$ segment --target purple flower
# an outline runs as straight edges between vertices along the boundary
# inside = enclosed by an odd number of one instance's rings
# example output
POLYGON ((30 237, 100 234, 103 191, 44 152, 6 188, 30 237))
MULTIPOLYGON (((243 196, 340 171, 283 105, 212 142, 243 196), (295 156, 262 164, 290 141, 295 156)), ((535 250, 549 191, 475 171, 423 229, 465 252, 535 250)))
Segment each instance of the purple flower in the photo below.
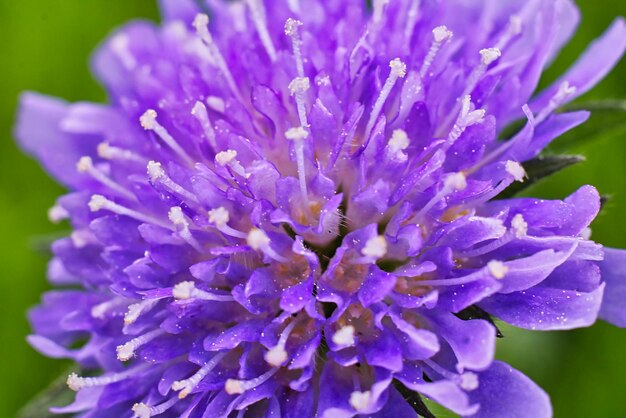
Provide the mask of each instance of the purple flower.
POLYGON ((109 91, 110 105, 72 104, 30 93, 23 96, 16 137, 70 191, 49 211, 52 221, 70 219, 73 234, 54 243, 48 278, 64 290, 50 291, 30 316, 35 331, 29 342, 47 356, 72 359, 94 377, 68 376, 68 386, 77 392, 75 403, 54 411, 94 417, 402 417, 429 416, 421 395, 467 417, 550 417, 549 397, 523 374, 493 359, 498 332, 492 316, 524 329, 553 330, 589 326, 599 316, 626 327, 626 254, 589 241, 589 226, 601 207, 596 189, 587 185, 562 201, 501 198, 503 190, 527 177, 522 163, 537 156, 553 139, 587 120, 588 112, 555 113, 557 109, 589 90, 619 59, 626 46, 626 26, 620 18, 556 84, 535 95, 540 74, 574 31, 579 13, 569 0, 460 1, 374 0, 371 12, 362 0, 249 0, 242 2, 163 0, 164 25, 135 21, 113 35, 94 55, 94 72, 109 91), (504 127, 521 119, 525 126, 505 142, 497 139, 504 127))

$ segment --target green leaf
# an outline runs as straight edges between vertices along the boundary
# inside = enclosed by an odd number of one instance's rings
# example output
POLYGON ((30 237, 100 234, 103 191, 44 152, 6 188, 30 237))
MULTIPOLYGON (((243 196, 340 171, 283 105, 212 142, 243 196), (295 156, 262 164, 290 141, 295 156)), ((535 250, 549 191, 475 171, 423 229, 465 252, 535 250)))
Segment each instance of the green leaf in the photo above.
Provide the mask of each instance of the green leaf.
POLYGON ((48 411, 51 407, 55 407, 67 405, 73 401, 75 394, 67 386, 66 381, 69 374, 76 371, 76 367, 71 367, 68 371, 58 378, 53 381, 49 386, 37 395, 29 402, 17 413, 16 418, 62 418, 71 416, 65 415, 54 414, 48 411))
POLYGON ((578 163, 585 161, 584 156, 570 155, 549 155, 547 156, 540 156, 525 162, 522 164, 527 174, 527 178, 523 183, 517 182, 510 186, 498 196, 498 199, 509 198, 521 192, 542 179, 562 170, 578 163))
POLYGON ((587 110, 591 112, 591 117, 587 122, 565 134, 551 145, 550 149, 558 151, 581 145, 599 138, 604 134, 608 132, 626 127, 626 100, 602 100, 572 104, 564 108, 565 111, 570 111, 587 110))

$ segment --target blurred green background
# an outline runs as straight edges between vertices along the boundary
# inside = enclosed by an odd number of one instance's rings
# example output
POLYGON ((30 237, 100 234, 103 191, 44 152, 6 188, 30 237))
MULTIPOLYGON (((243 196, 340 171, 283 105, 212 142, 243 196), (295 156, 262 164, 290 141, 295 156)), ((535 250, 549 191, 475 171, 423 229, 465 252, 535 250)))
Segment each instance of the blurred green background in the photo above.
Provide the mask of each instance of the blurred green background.
MULTIPOLYGON (((14 417, 18 409, 66 369, 67 364, 40 356, 26 344, 25 337, 30 330, 24 314, 48 287, 45 280, 46 251, 44 243, 64 231, 65 227, 52 225, 47 220, 46 211, 63 190, 47 177, 35 161, 21 154, 11 136, 18 94, 24 90, 33 90, 75 101, 79 100, 104 101, 105 95, 89 73, 87 59, 94 47, 115 27, 132 18, 158 19, 156 3, 152 0, 22 0, 18 1, 0 0, 0 9, 0 228, 2 232, 0 244, 0 378, 0 417, 14 417)), ((505 338, 499 341, 498 355, 527 374, 548 391, 552 398, 556 417, 626 417, 626 332, 601 322, 592 328, 568 332, 535 333, 505 328, 505 338)), ((555 150, 586 155, 587 162, 566 170, 534 187, 527 193, 541 197, 563 197, 587 182, 596 185, 602 194, 612 195, 612 199, 593 226, 593 239, 607 245, 626 248, 626 222, 620 217, 626 210, 626 115, 620 123, 603 124, 604 119, 597 115, 592 118, 594 141, 575 141, 576 133, 562 138, 555 144, 555 150)), ((616 15, 626 13, 623 0, 580 0, 583 20, 578 33, 546 75, 544 83, 556 78, 588 43, 602 32, 616 15)), ((604 98, 626 99, 626 61, 622 60, 617 70, 578 102, 604 98)))

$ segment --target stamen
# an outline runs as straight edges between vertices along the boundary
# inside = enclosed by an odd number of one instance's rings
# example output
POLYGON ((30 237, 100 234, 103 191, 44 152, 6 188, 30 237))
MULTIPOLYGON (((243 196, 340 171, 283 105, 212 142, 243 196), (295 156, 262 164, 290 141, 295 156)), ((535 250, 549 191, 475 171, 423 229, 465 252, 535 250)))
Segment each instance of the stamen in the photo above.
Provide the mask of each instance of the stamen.
POLYGON ((146 312, 151 310, 158 302, 158 300, 150 299, 127 306, 129 307, 124 317, 124 325, 130 325, 136 322, 140 315, 146 312))
POLYGON ((112 51, 115 53, 122 63, 126 70, 131 71, 136 68, 137 62, 135 58, 132 54, 129 49, 130 40, 127 34, 119 33, 113 37, 110 44, 112 51))
POLYGON ((170 225, 156 218, 125 207, 111 201, 101 195, 93 195, 88 205, 92 212, 96 212, 102 210, 106 210, 123 216, 127 216, 135 219, 141 222, 154 224, 167 229, 171 229, 170 225))
POLYGON ((228 166, 233 172, 246 179, 250 177, 250 173, 247 173, 245 169, 236 158, 238 153, 234 150, 230 149, 229 150, 220 152, 215 156, 215 162, 219 165, 223 167, 228 166))
POLYGON ((183 197, 187 201, 191 203, 199 204, 198 200, 194 194, 188 191, 171 179, 166 173, 159 162, 150 161, 147 166, 147 173, 150 179, 153 184, 159 183, 172 192, 183 197))
POLYGON ((262 251, 266 255, 271 258, 279 262, 283 263, 288 262, 288 259, 280 255, 273 250, 270 245, 271 240, 263 230, 256 228, 252 228, 248 234, 246 240, 249 247, 256 251, 262 251))
POLYGON ((472 391, 478 388, 479 384, 478 375, 472 372, 467 372, 460 374, 456 374, 440 366, 440 365, 429 359, 424 360, 425 365, 426 364, 436 372, 445 378, 454 382, 458 385, 464 390, 468 391, 472 391))
POLYGON ((178 398, 183 399, 188 396, 203 379, 218 365, 221 360, 225 357, 226 353, 219 353, 214 356, 192 376, 187 379, 173 382, 172 386, 172 390, 176 391, 180 391, 178 398))
POLYGON ((226 108, 226 104, 224 100, 220 97, 216 96, 210 96, 206 98, 206 103, 209 108, 218 113, 225 113, 226 108))
POLYGON ((514 179, 519 182, 524 182, 525 176, 526 178, 526 173, 523 167, 520 163, 513 161, 508 160, 505 164, 505 168, 508 173, 513 176, 514 179))
POLYGON ((285 328, 282 333, 276 346, 275 346, 265 353, 264 357, 267 363, 274 367, 281 367, 285 362, 288 358, 288 354, 285 349, 286 344, 288 339, 290 335, 297 323, 297 320, 292 320, 285 328))
POLYGON ((206 138, 214 151, 217 151, 216 135, 210 119, 205 105, 201 102, 197 101, 192 109, 191 113, 198 121, 203 129, 206 138))
POLYGON ((333 334, 332 338, 332 342, 337 345, 343 347, 347 347, 354 346, 355 342, 355 329, 352 325, 348 325, 341 328, 333 334))
POLYGON ((441 191, 436 194, 412 219, 420 219, 430 211, 434 205, 453 192, 463 190, 467 187, 467 183, 465 175, 461 172, 456 173, 452 173, 447 176, 444 181, 444 185, 441 191))
POLYGON ((514 15, 510 17, 509 22, 505 31, 503 35, 500 39, 496 45, 496 49, 503 50, 507 46, 512 38, 518 35, 522 32, 523 23, 521 17, 514 15))
POLYGON ((537 116, 535 121, 536 125, 540 124, 542 122, 546 119, 560 106, 578 91, 575 86, 570 86, 569 81, 564 81, 559 87, 559 89, 549 103, 537 116))
POLYGON ((390 0, 373 0, 373 15, 372 19, 375 24, 381 23, 382 19, 385 6, 389 3, 390 0))
POLYGON ((219 231, 226 235, 231 236, 236 238, 247 239, 247 234, 230 227, 226 224, 229 222, 229 214, 228 210, 223 207, 218 207, 220 208, 213 209, 208 212, 209 222, 213 223, 219 231))
POLYGON ((76 167, 78 172, 82 173, 86 173, 109 189, 130 200, 136 200, 134 194, 110 178, 98 169, 94 167, 91 157, 87 156, 82 156, 79 160, 76 167))
POLYGON ((407 16, 404 32, 405 45, 409 45, 413 36, 414 31, 418 18, 419 14, 420 0, 412 0, 410 7, 408 11, 407 16))
POLYGON ((184 214, 181 207, 172 207, 169 212, 168 216, 171 222, 175 225, 179 235, 184 240, 197 251, 201 253, 203 252, 203 249, 199 242, 193 236, 191 232, 189 227, 190 223, 184 214))
POLYGON ((156 111, 152 109, 148 109, 140 118, 141 125, 145 130, 152 131, 176 154, 189 166, 194 166, 194 161, 162 125, 159 124, 156 118, 158 116, 156 111))
POLYGON ((235 300, 231 295, 223 295, 212 293, 202 290, 196 288, 194 282, 186 281, 175 285, 172 290, 172 295, 175 299, 180 300, 198 299, 201 300, 221 302, 231 302, 235 300))
POLYGON ((132 408, 133 414, 134 412, 133 418, 150 418, 162 414, 180 400, 174 397, 158 405, 152 407, 144 403, 136 403, 132 408))
POLYGON ((145 334, 135 338, 129 341, 124 344, 117 347, 117 359, 124 362, 129 360, 134 357, 135 351, 143 345, 164 334, 164 331, 160 329, 156 329, 145 334))
POLYGON ((404 130, 400 129, 396 129, 393 133, 386 147, 386 155, 388 159, 394 161, 398 163, 403 163, 407 161, 408 157, 404 151, 409 147, 410 141, 407 134, 404 130))
POLYGON ((516 214, 513 218, 511 222, 511 226, 515 234, 516 238, 520 239, 526 236, 528 231, 528 225, 524 218, 521 214, 516 214))
POLYGON ((501 279, 505 277, 509 270, 509 268, 502 262, 496 260, 492 260, 487 263, 487 266, 492 276, 497 279, 501 279))
POLYGON ((194 20, 193 24, 199 37, 207 47, 217 66, 217 67, 225 78, 228 86, 232 93, 239 101, 243 101, 232 74, 225 60, 213 38, 209 30, 208 31, 209 17, 205 14, 197 14, 194 20))
POLYGON ((245 381, 236 379, 228 379, 225 384, 225 391, 230 395, 241 394, 249 390, 257 387, 264 383, 274 375, 280 368, 273 368, 256 378, 249 380, 245 381))
POLYGON ((122 381, 141 370, 143 370, 146 366, 144 365, 120 372, 96 377, 83 377, 79 376, 75 373, 71 373, 67 378, 66 383, 69 388, 74 391, 79 391, 84 388, 98 387, 122 381))
POLYGON ((451 131, 448 137, 447 144, 449 148, 463 133, 467 128, 482 121, 486 113, 484 109, 472 110, 471 95, 464 95, 461 101, 461 109, 456 122, 451 131))
POLYGON ((272 41, 268 30, 264 5, 262 0, 246 0, 246 3, 249 7, 252 19, 259 35, 260 40, 272 62, 276 61, 277 57, 277 53, 272 41))
POLYGON ((145 163, 146 160, 141 156, 131 151, 116 147, 112 146, 108 142, 103 142, 98 145, 97 150, 98 156, 103 159, 110 160, 135 161, 133 162, 145 163))
POLYGON ((294 142, 294 148, 296 156, 297 167, 301 193, 307 210, 309 206, 308 192, 306 178, 304 154, 304 140, 309 136, 308 132, 302 127, 296 127, 288 130, 285 134, 286 138, 294 142))
POLYGON ((355 391, 351 393, 349 401, 350 405, 358 412, 365 412, 371 408, 372 399, 372 395, 370 391, 361 392, 359 391, 355 391))
POLYGON ((108 311, 115 308, 126 304, 127 303, 124 299, 120 298, 115 298, 108 301, 93 306, 91 310, 91 316, 98 319, 103 319, 108 311))
POLYGON ((391 69, 390 73, 373 107, 365 132, 365 139, 369 138, 385 103, 389 96, 398 79, 406 76, 407 67, 405 63, 398 58, 391 60, 389 65, 391 69))
POLYGON ((304 66, 301 49, 302 44, 302 40, 299 33, 299 29, 303 24, 301 21, 290 18, 285 22, 285 34, 291 38, 292 46, 293 51, 296 63, 297 73, 299 77, 305 77, 304 66))
POLYGON ((421 67, 420 71, 420 75, 423 80, 432 65, 443 44, 450 40, 453 36, 453 33, 445 26, 439 26, 432 30, 433 36, 433 41, 421 67))
POLYGON ((295 98, 300 124, 304 127, 308 126, 308 122, 306 112, 306 93, 310 88, 310 79, 307 77, 297 77, 292 80, 288 87, 291 93, 295 98))
POLYGON ((364 247, 361 252, 364 256, 369 257, 375 259, 379 259, 385 256, 387 252, 387 242, 384 236, 377 236, 369 239, 364 247))
POLYGON ((468 95, 472 93, 478 83, 485 73, 489 65, 496 61, 501 55, 500 49, 496 48, 486 48, 488 49, 483 49, 479 52, 481 56, 481 61, 479 65, 473 70, 468 79, 463 95, 468 95))
POLYGON ((48 219, 53 223, 58 223, 70 217, 70 213, 64 208, 61 206, 57 204, 53 205, 48 211, 48 219))

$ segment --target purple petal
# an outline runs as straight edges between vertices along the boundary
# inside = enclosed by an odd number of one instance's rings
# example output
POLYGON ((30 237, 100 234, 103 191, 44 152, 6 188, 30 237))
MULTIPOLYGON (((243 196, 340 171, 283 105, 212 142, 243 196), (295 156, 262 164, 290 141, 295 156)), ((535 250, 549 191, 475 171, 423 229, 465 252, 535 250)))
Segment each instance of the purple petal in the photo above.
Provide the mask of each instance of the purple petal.
POLYGON ((469 393, 472 401, 480 404, 480 408, 476 414, 470 417, 475 418, 552 418, 552 409, 548 395, 526 376, 505 363, 496 360, 489 369, 479 374, 479 388, 469 393))
POLYGON ((602 280, 606 283, 606 287, 601 309, 600 314, 601 318, 620 327, 626 327, 626 251, 607 248, 605 248, 605 258, 600 264, 602 280))

